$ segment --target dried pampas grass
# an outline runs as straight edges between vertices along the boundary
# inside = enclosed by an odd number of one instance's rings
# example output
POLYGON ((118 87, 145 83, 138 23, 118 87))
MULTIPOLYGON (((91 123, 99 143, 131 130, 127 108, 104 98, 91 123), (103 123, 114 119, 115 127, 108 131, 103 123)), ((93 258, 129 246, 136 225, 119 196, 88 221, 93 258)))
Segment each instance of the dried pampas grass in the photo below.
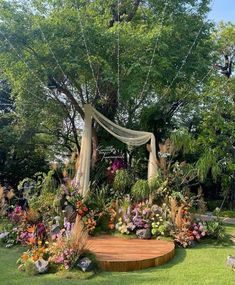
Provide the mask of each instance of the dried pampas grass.
POLYGON ((74 247, 76 247, 79 251, 83 252, 82 251, 88 248, 88 233, 79 215, 77 215, 74 226, 73 226, 71 234, 71 241, 74 247))
POLYGON ((15 195, 13 189, 10 189, 10 192, 9 190, 6 196, 10 201, 15 195))

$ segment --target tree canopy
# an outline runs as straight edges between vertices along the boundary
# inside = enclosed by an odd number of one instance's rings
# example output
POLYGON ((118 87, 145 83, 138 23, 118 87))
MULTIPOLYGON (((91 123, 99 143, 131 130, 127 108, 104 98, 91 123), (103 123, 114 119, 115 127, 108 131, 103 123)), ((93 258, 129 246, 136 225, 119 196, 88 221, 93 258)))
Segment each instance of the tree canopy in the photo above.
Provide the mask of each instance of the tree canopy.
MULTIPOLYGON (((228 80, 212 67, 216 63, 222 64, 225 52, 231 59, 234 55, 234 24, 221 24, 216 28, 207 18, 211 0, 205 0, 160 0, 156 1, 122 0, 90 1, 74 0, 20 1, 0 0, 0 28, 1 104, 1 119, 5 128, 11 126, 11 133, 18 137, 13 131, 17 126, 20 130, 20 135, 26 131, 30 133, 37 150, 44 147, 48 159, 52 159, 54 155, 80 149, 80 131, 84 114, 82 105, 90 103, 109 118, 126 127, 153 131, 157 139, 157 144, 163 142, 179 129, 182 134, 188 133, 194 143, 194 153, 190 154, 189 162, 201 165, 200 176, 209 175, 210 169, 216 176, 223 172, 221 160, 223 156, 228 158, 227 162, 232 172, 233 166, 234 130, 232 126, 234 122, 234 81, 233 77, 228 80), (209 154, 214 167, 207 161, 207 167, 202 171, 204 160, 209 154), (3 105, 7 101, 11 105, 3 105)), ((97 148, 97 132, 99 141, 106 138, 94 124, 93 137, 93 150, 97 148)), ((4 146, 8 144, 6 139, 4 146)))

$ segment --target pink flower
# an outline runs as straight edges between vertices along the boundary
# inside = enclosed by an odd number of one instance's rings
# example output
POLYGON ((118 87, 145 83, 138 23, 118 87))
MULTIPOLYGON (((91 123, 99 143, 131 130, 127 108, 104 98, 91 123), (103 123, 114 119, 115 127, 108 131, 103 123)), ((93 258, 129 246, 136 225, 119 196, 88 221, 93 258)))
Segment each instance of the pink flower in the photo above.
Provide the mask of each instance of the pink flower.
POLYGON ((63 255, 60 255, 56 257, 55 260, 56 263, 63 263, 64 261, 63 255))
POLYGON ((195 236, 199 234, 198 233, 195 229, 193 232, 194 237, 195 236))
POLYGON ((196 235, 196 239, 200 239, 200 235, 198 235, 200 234, 196 235))

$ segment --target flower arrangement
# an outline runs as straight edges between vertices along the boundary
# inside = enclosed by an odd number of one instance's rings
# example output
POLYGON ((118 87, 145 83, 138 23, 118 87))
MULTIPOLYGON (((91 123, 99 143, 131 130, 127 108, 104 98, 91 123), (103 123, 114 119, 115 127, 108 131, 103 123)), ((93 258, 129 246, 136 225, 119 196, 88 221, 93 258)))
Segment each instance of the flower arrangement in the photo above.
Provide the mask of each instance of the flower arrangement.
POLYGON ((18 269, 21 271, 25 271, 29 275, 35 275, 39 273, 44 273, 48 271, 49 267, 49 260, 48 262, 49 255, 49 251, 47 245, 42 245, 42 243, 38 241, 38 245, 33 247, 22 254, 22 256, 18 259, 17 264, 19 264, 18 269))
POLYGON ((39 236, 44 232, 44 227, 39 224, 36 226, 34 225, 27 229, 27 238, 24 239, 27 240, 30 247, 21 257, 18 261, 19 266, 19 270, 26 271, 29 275, 48 272, 49 266, 54 265, 58 269, 64 269, 68 270, 73 268, 78 260, 80 256, 84 251, 87 241, 87 234, 83 224, 79 215, 76 220, 75 224, 71 224, 65 220, 64 227, 57 236, 52 237, 52 239, 48 241, 39 240, 39 236))
POLYGON ((49 262, 54 264, 58 266, 59 268, 68 270, 74 267, 78 260, 80 256, 84 251, 87 244, 87 232, 81 219, 81 217, 77 216, 76 221, 72 228, 69 235, 65 235, 65 230, 60 234, 56 240, 49 245, 49 262))
POLYGON ((117 170, 124 169, 126 167, 124 161, 121 159, 120 158, 116 158, 111 164, 109 168, 108 167, 108 172, 109 170, 111 174, 115 174, 117 170))
POLYGON ((8 215, 9 218, 11 222, 16 223, 14 224, 19 223, 25 221, 26 217, 26 212, 19 206, 15 206, 15 207, 8 215))
POLYGON ((198 240, 206 236, 207 232, 207 228, 206 225, 201 222, 194 222, 191 226, 190 230, 191 230, 192 235, 194 238, 194 240, 198 240))
POLYGON ((116 225, 119 232, 127 234, 134 233, 141 229, 150 229, 152 236, 156 237, 157 236, 166 234, 170 225, 168 221, 169 210, 166 204, 163 204, 162 207, 155 205, 151 205, 146 202, 141 202, 136 204, 129 206, 126 210, 122 208, 118 210, 120 216, 116 225))

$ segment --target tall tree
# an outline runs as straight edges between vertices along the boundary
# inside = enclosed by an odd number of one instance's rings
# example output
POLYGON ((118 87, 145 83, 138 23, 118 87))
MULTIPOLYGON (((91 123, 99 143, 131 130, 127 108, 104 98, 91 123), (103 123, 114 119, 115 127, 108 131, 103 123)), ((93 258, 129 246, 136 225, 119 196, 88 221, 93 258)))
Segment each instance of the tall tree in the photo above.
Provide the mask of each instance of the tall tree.
MULTIPOLYGON (((209 0, 193 1, 189 0, 147 1, 122 0, 92 1, 73 0, 61 1, 57 0, 47 1, 21 1, 17 4, 6 0, 1 0, 0 47, 0 61, 2 69, 11 83, 13 94, 17 97, 23 98, 33 108, 37 103, 41 108, 41 113, 39 108, 38 118, 41 118, 50 102, 58 103, 63 110, 63 105, 70 106, 77 113, 76 121, 84 116, 82 105, 89 102, 109 117, 129 127, 139 126, 139 116, 143 107, 149 104, 156 103, 156 111, 159 106, 171 116, 184 104, 188 90, 197 87, 210 64, 210 53, 211 47, 210 34, 211 24, 205 19, 208 11, 209 0)), ((72 115, 70 111, 67 118, 72 115)))

